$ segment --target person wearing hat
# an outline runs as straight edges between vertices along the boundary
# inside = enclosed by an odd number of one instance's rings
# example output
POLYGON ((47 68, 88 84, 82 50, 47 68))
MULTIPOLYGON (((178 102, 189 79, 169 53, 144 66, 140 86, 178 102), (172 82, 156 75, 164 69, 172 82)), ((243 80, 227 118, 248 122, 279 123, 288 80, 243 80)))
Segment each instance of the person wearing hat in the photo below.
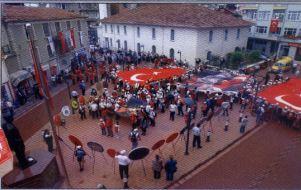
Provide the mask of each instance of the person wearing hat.
POLYGON ((84 169, 84 157, 86 154, 82 147, 79 145, 76 147, 75 153, 74 153, 77 158, 78 164, 79 162, 80 171, 83 171, 84 169))
POLYGON ((118 161, 119 165, 119 169, 120 177, 123 181, 124 177, 127 178, 129 177, 128 173, 129 167, 129 163, 130 165, 131 161, 126 154, 126 150, 121 150, 123 151, 120 151, 118 155, 115 156, 115 157, 118 161))

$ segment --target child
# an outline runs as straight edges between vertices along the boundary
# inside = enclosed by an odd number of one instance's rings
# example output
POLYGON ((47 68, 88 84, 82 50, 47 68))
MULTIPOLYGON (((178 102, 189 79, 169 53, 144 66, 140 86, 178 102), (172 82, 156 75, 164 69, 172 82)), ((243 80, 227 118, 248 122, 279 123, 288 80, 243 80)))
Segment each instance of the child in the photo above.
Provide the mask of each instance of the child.
POLYGON ((119 132, 120 128, 119 121, 116 121, 116 123, 114 127, 115 135, 116 133, 116 138, 119 138, 119 132))
POLYGON ((229 123, 229 118, 227 118, 225 122, 225 124, 224 131, 228 131, 229 123))
POLYGON ((206 142, 210 142, 211 131, 210 127, 207 132, 207 137, 206 142))
POLYGON ((106 126, 104 120, 101 118, 99 121, 99 125, 101 129, 102 135, 106 135, 106 126))
POLYGON ((81 171, 85 170, 84 169, 84 157, 86 154, 82 147, 81 146, 77 146, 74 154, 77 158, 78 164, 79 162, 80 170, 81 171))
POLYGON ((242 120, 243 116, 243 112, 241 111, 240 110, 239 117, 239 124, 242 120))

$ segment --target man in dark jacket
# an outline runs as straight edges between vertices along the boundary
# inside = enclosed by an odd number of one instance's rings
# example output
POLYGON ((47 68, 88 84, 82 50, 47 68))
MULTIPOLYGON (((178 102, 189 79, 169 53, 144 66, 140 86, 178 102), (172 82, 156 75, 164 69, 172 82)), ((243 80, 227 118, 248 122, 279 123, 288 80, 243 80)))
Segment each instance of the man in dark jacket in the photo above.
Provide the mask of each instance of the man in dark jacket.
POLYGON ((174 174, 177 170, 177 161, 173 159, 173 156, 170 156, 168 161, 166 162, 164 167, 166 172, 166 180, 168 181, 172 181, 173 179, 174 174))

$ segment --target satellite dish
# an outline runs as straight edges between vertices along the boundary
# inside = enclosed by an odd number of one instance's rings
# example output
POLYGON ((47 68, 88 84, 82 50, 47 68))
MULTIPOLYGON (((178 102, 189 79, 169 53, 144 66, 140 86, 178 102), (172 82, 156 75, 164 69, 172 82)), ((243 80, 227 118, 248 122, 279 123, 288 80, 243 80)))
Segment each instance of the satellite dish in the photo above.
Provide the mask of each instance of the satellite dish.
POLYGON ((70 106, 63 106, 61 110, 62 114, 67 117, 70 116, 71 112, 70 108, 68 107, 70 106))

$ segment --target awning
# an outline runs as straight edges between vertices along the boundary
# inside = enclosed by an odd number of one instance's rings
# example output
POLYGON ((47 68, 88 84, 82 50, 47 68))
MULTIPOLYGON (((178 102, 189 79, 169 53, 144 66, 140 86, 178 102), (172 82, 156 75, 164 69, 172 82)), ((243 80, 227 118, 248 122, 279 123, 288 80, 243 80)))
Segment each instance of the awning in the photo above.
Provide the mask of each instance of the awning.
POLYGON ((11 74, 10 75, 10 79, 12 83, 15 87, 18 86, 19 83, 23 81, 32 77, 31 73, 29 71, 25 70, 20 70, 11 74))

